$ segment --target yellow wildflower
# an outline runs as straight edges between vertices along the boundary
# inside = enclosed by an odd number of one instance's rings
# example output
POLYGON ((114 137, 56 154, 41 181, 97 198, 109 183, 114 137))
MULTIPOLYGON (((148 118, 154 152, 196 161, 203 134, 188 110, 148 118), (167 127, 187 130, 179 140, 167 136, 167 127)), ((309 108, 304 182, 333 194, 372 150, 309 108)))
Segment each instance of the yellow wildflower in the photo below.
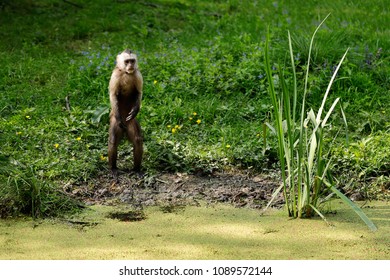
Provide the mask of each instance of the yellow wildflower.
POLYGON ((167 128, 171 128, 171 125, 167 125, 167 128))
POLYGON ((198 114, 195 112, 193 112, 193 115, 196 116, 198 114))
POLYGON ((192 120, 194 119, 191 117, 189 117, 190 122, 192 120))
POLYGON ((81 140, 81 137, 77 137, 76 140, 79 141, 81 140))
POLYGON ((201 122, 201 120, 199 119, 195 122, 198 124, 202 123, 201 122))
POLYGON ((105 161, 106 159, 107 158, 103 155, 100 155, 100 157, 101 161, 105 161))
POLYGON ((225 147, 228 149, 231 147, 228 143, 225 147))
POLYGON ((157 80, 154 80, 153 84, 156 85, 157 84, 157 80))
POLYGON ((29 120, 31 119, 31 116, 27 115, 24 117, 29 120))
POLYGON ((171 132, 172 130, 172 134, 176 133, 176 128, 172 128, 171 132))
POLYGON ((23 133, 19 131, 20 132, 16 132, 16 135, 21 135, 23 133))
POLYGON ((54 147, 57 149, 59 148, 59 144, 57 143, 53 145, 55 146, 54 147))

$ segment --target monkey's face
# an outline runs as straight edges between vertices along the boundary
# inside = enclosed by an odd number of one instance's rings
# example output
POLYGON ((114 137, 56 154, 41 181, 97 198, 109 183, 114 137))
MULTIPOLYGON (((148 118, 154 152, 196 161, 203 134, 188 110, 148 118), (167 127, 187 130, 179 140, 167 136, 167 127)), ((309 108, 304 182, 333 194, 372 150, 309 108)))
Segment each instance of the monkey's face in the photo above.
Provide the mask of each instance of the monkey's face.
POLYGON ((136 71, 138 67, 137 64, 137 57, 134 53, 122 52, 122 53, 118 55, 116 60, 117 64, 117 66, 121 71, 125 71, 127 74, 131 74, 135 72, 133 71, 136 71))

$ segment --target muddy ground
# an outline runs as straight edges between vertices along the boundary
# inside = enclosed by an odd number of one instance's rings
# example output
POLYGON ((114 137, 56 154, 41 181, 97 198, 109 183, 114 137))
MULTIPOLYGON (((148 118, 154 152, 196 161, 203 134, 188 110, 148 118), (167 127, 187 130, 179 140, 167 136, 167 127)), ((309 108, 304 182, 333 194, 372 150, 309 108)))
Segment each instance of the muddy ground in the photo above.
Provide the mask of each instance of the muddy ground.
MULTIPOLYGON (((95 179, 84 184, 72 185, 68 185, 64 187, 64 191, 79 199, 83 200, 88 205, 98 204, 109 205, 125 204, 133 207, 137 209, 141 209, 145 206, 156 206, 165 207, 167 212, 172 207, 191 205, 198 205, 204 202, 208 204, 217 203, 228 203, 236 207, 263 208, 270 200, 273 192, 280 185, 280 177, 277 172, 273 172, 265 174, 253 174, 243 171, 224 171, 205 176, 201 176, 182 173, 169 174, 147 175, 140 179, 135 174, 122 173, 119 177, 119 182, 115 182, 109 174, 100 175, 95 179)), ((275 199, 274 206, 279 206, 284 202, 281 194, 275 199)))

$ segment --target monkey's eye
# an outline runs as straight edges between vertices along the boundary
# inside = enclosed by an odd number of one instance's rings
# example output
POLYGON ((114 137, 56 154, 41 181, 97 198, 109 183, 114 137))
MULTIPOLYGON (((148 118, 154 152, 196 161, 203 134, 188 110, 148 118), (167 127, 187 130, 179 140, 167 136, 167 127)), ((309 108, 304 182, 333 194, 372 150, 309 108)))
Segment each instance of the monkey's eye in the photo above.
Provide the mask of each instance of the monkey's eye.
POLYGON ((134 64, 136 61, 135 59, 129 59, 130 63, 134 64))

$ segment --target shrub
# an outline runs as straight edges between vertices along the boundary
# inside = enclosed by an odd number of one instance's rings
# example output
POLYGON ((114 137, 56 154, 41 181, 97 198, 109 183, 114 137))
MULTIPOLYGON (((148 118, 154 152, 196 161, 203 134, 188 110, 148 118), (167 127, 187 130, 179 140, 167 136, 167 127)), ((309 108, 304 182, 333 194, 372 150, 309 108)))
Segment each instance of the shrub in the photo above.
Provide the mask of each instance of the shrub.
POLYGON ((16 168, 16 163, 12 164, 3 156, 0 160, 3 165, 0 171, 1 186, 0 193, 0 218, 12 217, 22 214, 29 215, 34 218, 60 216, 79 211, 83 206, 81 203, 73 199, 63 192, 57 187, 42 179, 29 167, 16 168))

